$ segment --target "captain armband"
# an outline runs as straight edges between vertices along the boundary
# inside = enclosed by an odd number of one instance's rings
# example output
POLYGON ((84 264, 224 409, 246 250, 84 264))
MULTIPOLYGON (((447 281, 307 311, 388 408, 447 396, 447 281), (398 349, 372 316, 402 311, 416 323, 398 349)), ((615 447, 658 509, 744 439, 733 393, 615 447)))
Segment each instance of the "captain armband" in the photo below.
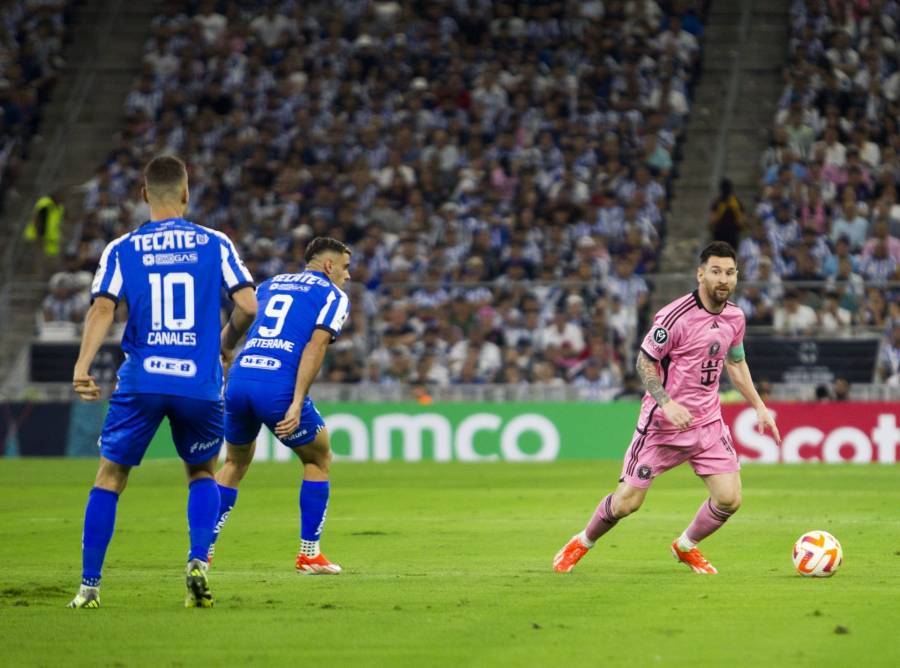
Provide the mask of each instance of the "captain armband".
POLYGON ((728 361, 734 363, 742 362, 745 358, 745 354, 744 350, 743 343, 737 345, 730 348, 728 352, 728 361))

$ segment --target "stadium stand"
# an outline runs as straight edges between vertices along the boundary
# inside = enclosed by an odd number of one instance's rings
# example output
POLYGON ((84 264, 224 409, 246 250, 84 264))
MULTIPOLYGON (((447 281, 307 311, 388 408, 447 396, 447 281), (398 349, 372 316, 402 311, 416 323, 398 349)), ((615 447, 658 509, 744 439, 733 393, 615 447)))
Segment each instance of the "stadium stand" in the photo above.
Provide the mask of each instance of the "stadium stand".
POLYGON ((808 335, 816 331, 839 336, 870 330, 883 336, 879 379, 898 383, 895 330, 900 317, 900 203, 896 194, 900 175, 900 136, 897 125, 900 84, 895 39, 900 3, 893 1, 848 4, 795 0, 790 11, 790 60, 784 74, 786 82, 773 126, 771 144, 761 157, 762 180, 759 198, 746 226, 739 250, 745 278, 759 283, 745 292, 739 302, 752 326, 773 326, 777 333, 808 335))
MULTIPOLYGON (((774 352, 806 335, 845 341, 844 346, 816 348, 825 360, 877 358, 875 380, 898 379, 891 328, 898 317, 895 129, 897 76, 890 38, 896 3, 888 2, 879 23, 862 9, 848 43, 833 31, 850 20, 814 3, 794 2, 790 13, 790 59, 769 145, 759 161, 762 176, 757 197, 749 189, 756 167, 743 158, 771 104, 732 105, 729 140, 715 142, 723 88, 736 78, 722 50, 738 39, 735 57, 755 91, 769 90, 757 73, 780 67, 781 52, 757 52, 784 24, 784 13, 762 13, 755 23, 728 4, 708 12, 705 2, 627 2, 551 4, 453 2, 442 9, 386 2, 284 3, 274 12, 261 3, 171 3, 151 20, 141 70, 124 104, 125 122, 114 148, 86 184, 61 271, 53 277, 37 319, 40 342, 74 341, 90 275, 106 242, 147 218, 137 195, 141 164, 160 151, 191 156, 192 218, 224 231, 237 242, 257 280, 301 267, 305 243, 318 233, 340 237, 354 246, 352 319, 326 365, 325 380, 345 388, 407 396, 408 388, 442 387, 441 397, 466 388, 504 384, 505 395, 609 399, 628 391, 636 338, 650 312, 691 284, 657 271, 685 272, 697 238, 696 214, 708 164, 739 171, 735 192, 743 201, 738 237, 751 349, 763 384, 773 379, 778 396, 810 396, 820 370, 786 373, 774 352), (832 64, 836 53, 871 51, 875 42, 883 45, 882 83, 863 86, 832 64), (701 64, 700 50, 706 18, 716 62, 701 64), (683 151, 685 173, 669 213, 683 151), (844 167, 831 164, 844 147, 844 167), (725 147, 724 161, 709 154, 725 147)), ((709 216, 731 215, 733 200, 709 216)), ((861 372, 853 391, 869 382, 861 372)))
POLYGON ((326 377, 334 382, 422 383, 578 383, 590 397, 612 398, 621 388, 649 291, 644 275, 655 270, 665 235, 668 192, 699 66, 704 2, 629 2, 548 4, 478 3, 408 6, 388 2, 284 3, 277 12, 244 5, 204 3, 192 13, 173 2, 154 21, 140 78, 125 102, 127 121, 117 148, 85 186, 84 217, 70 242, 67 273, 94 270, 103 244, 146 218, 146 208, 134 199, 141 165, 149 156, 167 151, 191 157, 193 219, 225 231, 238 242, 256 279, 299 269, 306 240, 325 233, 352 243, 355 309, 326 377))
POLYGON ((4 3, 0 13, 0 203, 2 205, 10 188, 14 187, 21 163, 28 153, 31 139, 39 130, 43 111, 62 65, 61 53, 67 30, 69 3, 65 0, 43 2, 23 1, 4 3))

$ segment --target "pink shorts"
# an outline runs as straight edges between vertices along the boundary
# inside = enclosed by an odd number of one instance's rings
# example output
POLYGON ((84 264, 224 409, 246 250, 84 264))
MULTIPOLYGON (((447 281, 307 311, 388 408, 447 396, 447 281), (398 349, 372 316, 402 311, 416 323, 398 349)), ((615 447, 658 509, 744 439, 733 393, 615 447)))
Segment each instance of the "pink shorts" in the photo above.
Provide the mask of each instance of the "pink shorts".
POLYGON ((636 431, 631 444, 626 452, 620 481, 635 487, 648 488, 655 477, 688 460, 697 476, 735 472, 741 470, 728 426, 720 420, 682 432, 636 431))

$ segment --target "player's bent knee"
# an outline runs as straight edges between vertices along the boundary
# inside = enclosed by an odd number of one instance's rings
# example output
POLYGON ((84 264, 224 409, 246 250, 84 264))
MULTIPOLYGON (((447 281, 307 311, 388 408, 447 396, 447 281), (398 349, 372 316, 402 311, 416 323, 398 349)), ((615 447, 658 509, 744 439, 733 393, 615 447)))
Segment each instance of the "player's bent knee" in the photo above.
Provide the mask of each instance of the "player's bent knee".
POLYGON ((114 462, 104 457, 101 457, 96 477, 93 486, 112 491, 118 494, 123 492, 127 484, 129 472, 131 467, 114 462))
POLYGON ((225 464, 245 472, 249 467, 253 458, 255 447, 255 442, 243 445, 236 445, 229 443, 226 444, 226 457, 225 464))
POLYGON ((738 493, 721 495, 713 499, 713 504, 719 509, 728 513, 734 513, 740 508, 742 500, 739 491, 738 493))
POLYGON ((613 514, 616 518, 620 519, 629 515, 637 511, 641 506, 646 496, 646 489, 636 487, 622 482, 613 493, 612 497, 611 508, 613 514))
POLYGON ((213 457, 212 459, 205 462, 193 464, 189 463, 185 464, 187 475, 189 482, 193 482, 205 478, 215 478, 214 470, 215 462, 213 457))
POLYGON ((627 499, 629 500, 623 500, 613 504, 613 514, 619 519, 623 518, 636 512, 642 505, 641 500, 627 499))
POLYGON ((632 514, 639 510, 643 502, 643 496, 635 495, 625 495, 613 498, 612 507, 613 514, 616 518, 620 519, 632 514))
POLYGON ((326 473, 328 474, 333 457, 331 450, 330 449, 318 450, 312 453, 310 457, 304 460, 304 464, 311 464, 316 466, 326 473))
POLYGON ((304 464, 312 464, 317 466, 327 474, 333 459, 333 454, 330 447, 330 441, 328 433, 326 429, 322 429, 318 433, 313 441, 307 446, 302 446, 299 449, 301 458, 304 464))

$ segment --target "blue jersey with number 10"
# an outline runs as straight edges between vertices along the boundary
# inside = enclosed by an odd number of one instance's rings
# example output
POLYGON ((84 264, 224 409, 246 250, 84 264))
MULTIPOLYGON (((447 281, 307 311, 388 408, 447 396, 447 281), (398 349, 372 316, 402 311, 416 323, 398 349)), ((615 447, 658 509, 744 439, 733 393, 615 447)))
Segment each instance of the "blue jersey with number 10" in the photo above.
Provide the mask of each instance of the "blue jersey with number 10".
POLYGON ((118 372, 117 393, 150 393, 216 400, 221 398, 223 382, 220 358, 220 288, 224 287, 232 294, 239 289, 253 285, 252 278, 226 235, 182 219, 146 222, 135 230, 111 242, 104 250, 92 286, 92 298, 103 296, 117 302, 124 297, 128 306, 128 320, 121 344, 126 357, 118 372))
POLYGON ((260 380, 293 387, 301 355, 316 328, 330 332, 333 340, 339 335, 349 312, 350 305, 347 295, 329 280, 323 272, 306 271, 298 274, 281 274, 262 283, 257 289, 258 309, 257 316, 248 333, 246 344, 233 365, 229 377, 229 383, 239 379, 260 380))

